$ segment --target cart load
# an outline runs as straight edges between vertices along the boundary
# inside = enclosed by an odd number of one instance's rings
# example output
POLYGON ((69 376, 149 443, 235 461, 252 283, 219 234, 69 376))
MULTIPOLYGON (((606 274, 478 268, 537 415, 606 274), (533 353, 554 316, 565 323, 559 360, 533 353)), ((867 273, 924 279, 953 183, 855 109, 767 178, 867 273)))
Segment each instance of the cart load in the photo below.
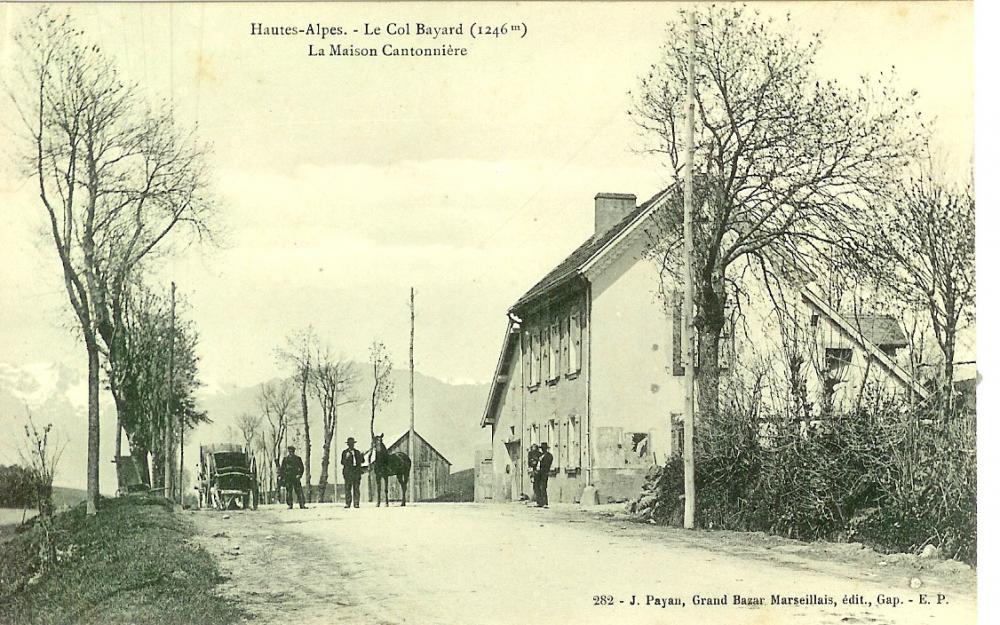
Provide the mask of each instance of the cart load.
POLYGON ((199 479, 196 487, 199 491, 199 508, 212 507, 220 510, 257 508, 259 497, 259 488, 256 462, 254 456, 248 449, 237 444, 224 443, 211 445, 201 445, 200 450, 199 479))

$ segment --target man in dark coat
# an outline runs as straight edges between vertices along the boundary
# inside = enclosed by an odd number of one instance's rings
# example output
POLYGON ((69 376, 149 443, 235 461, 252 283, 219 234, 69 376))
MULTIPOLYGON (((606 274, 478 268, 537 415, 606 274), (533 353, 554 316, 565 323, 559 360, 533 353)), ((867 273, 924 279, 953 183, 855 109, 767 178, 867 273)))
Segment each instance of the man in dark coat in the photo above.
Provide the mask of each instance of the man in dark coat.
POLYGON ((537 474, 538 462, 542 452, 540 450, 538 444, 532 442, 527 455, 527 462, 529 473, 529 478, 532 482, 533 496, 533 501, 537 502, 539 498, 539 495, 537 487, 537 474))
POLYGON ((541 454, 539 458, 537 472, 534 482, 536 494, 536 505, 539 507, 548 507, 547 490, 547 483, 551 466, 553 462, 553 456, 548 450, 548 442, 541 442, 541 454))
POLYGON ((304 494, 300 479, 304 472, 304 465, 300 457, 296 455, 294 446, 287 446, 288 453, 282 461, 280 468, 280 473, 286 489, 286 502, 289 510, 293 508, 293 489, 297 497, 300 509, 306 509, 304 494))
POLYGON ((350 508, 353 501, 353 507, 358 509, 360 500, 360 486, 362 475, 362 466, 364 458, 363 453, 353 447, 356 442, 353 437, 349 437, 346 442, 347 448, 342 453, 341 459, 345 488, 345 508, 350 508))

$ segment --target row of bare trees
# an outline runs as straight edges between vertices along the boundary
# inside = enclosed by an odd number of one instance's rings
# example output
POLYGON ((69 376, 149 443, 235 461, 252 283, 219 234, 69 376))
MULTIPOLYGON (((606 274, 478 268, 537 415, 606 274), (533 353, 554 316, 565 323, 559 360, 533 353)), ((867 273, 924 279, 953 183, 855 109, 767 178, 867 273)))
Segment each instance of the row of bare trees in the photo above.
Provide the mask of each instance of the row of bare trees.
MULTIPOLYGON (((319 339, 313 328, 309 327, 286 338, 285 343, 274 352, 279 362, 292 370, 288 379, 269 382, 259 389, 257 412, 240 414, 235 425, 247 447, 255 451, 262 461, 258 463, 263 491, 272 499, 280 487, 278 470, 292 431, 301 432, 305 470, 304 489, 309 500, 313 499, 312 477, 313 425, 310 409, 310 399, 319 409, 320 439, 320 470, 315 497, 318 501, 326 501, 331 479, 331 463, 341 408, 359 401, 360 368, 356 363, 336 354, 319 339)), ((392 399, 394 389, 391 377, 392 363, 384 344, 374 340, 369 351, 369 364, 372 374, 370 410, 370 429, 374 437, 375 419, 380 409, 392 399)), ((333 476, 340 469, 335 463, 333 476)))
MULTIPOLYGON (((135 285, 141 285, 149 267, 180 239, 201 239, 210 232, 208 228, 215 205, 207 191, 206 149, 191 130, 181 128, 169 103, 152 105, 141 98, 139 87, 121 74, 110 56, 87 39, 70 18, 45 7, 20 27, 15 37, 19 50, 17 72, 4 84, 23 132, 20 152, 25 175, 37 182, 39 207, 45 217, 67 295, 87 357, 88 403, 87 508, 90 515, 97 512, 100 457, 100 396, 102 371, 115 370, 123 353, 121 334, 136 321, 127 319, 129 302, 144 296, 131 294, 135 285)), ((132 426, 140 408, 128 406, 129 391, 113 392, 124 423, 141 439, 140 428, 132 426)), ((109 377, 120 391, 125 374, 117 372, 109 377)), ((135 440, 137 446, 150 448, 149 441, 135 440)))
MULTIPOLYGON (((743 6, 715 5, 683 10, 681 18, 668 25, 662 59, 641 78, 630 114, 649 141, 648 150, 665 158, 671 178, 680 181, 687 166, 695 169, 694 246, 695 325, 699 349, 698 392, 700 413, 711 416, 719 407, 719 347, 729 308, 740 308, 741 278, 749 270, 769 283, 807 282, 819 276, 840 276, 856 287, 864 282, 872 293, 890 293, 928 314, 944 365, 942 385, 951 392, 957 332, 974 315, 974 199, 971 182, 943 169, 928 156, 931 128, 921 120, 916 90, 900 95, 891 72, 876 78, 862 76, 855 87, 820 78, 814 70, 822 42, 819 33, 801 37, 790 20, 773 20, 743 6), (688 58, 695 56, 694 162, 685 162, 681 137, 688 110, 685 95, 688 58), (694 50, 687 47, 686 13, 693 9, 698 27, 694 50)), ((673 208, 661 212, 651 237, 665 283, 682 284, 680 185, 673 208)))

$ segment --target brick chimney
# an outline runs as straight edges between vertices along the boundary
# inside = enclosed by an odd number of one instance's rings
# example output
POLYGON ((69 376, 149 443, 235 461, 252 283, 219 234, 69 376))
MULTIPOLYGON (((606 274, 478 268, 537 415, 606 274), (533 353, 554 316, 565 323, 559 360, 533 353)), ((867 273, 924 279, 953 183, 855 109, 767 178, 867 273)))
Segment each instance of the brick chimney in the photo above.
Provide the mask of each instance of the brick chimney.
POLYGON ((636 208, 636 198, 635 194, 611 193, 602 192, 595 195, 595 235, 599 236, 605 233, 636 208))

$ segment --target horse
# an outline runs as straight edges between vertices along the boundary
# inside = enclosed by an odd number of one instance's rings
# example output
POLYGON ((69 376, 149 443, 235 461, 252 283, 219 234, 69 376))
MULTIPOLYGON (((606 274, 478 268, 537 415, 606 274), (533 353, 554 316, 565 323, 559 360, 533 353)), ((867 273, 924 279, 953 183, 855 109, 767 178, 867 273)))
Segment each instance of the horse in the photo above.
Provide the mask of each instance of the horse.
POLYGON ((394 474, 399 482, 399 488, 403 495, 401 506, 406 506, 406 488, 410 481, 410 467, 412 463, 409 456, 401 452, 390 454, 382 440, 383 434, 378 434, 372 441, 371 451, 373 455, 369 467, 375 474, 375 482, 378 493, 378 502, 375 507, 382 506, 382 484, 385 483, 385 505, 389 506, 389 476, 394 474))

